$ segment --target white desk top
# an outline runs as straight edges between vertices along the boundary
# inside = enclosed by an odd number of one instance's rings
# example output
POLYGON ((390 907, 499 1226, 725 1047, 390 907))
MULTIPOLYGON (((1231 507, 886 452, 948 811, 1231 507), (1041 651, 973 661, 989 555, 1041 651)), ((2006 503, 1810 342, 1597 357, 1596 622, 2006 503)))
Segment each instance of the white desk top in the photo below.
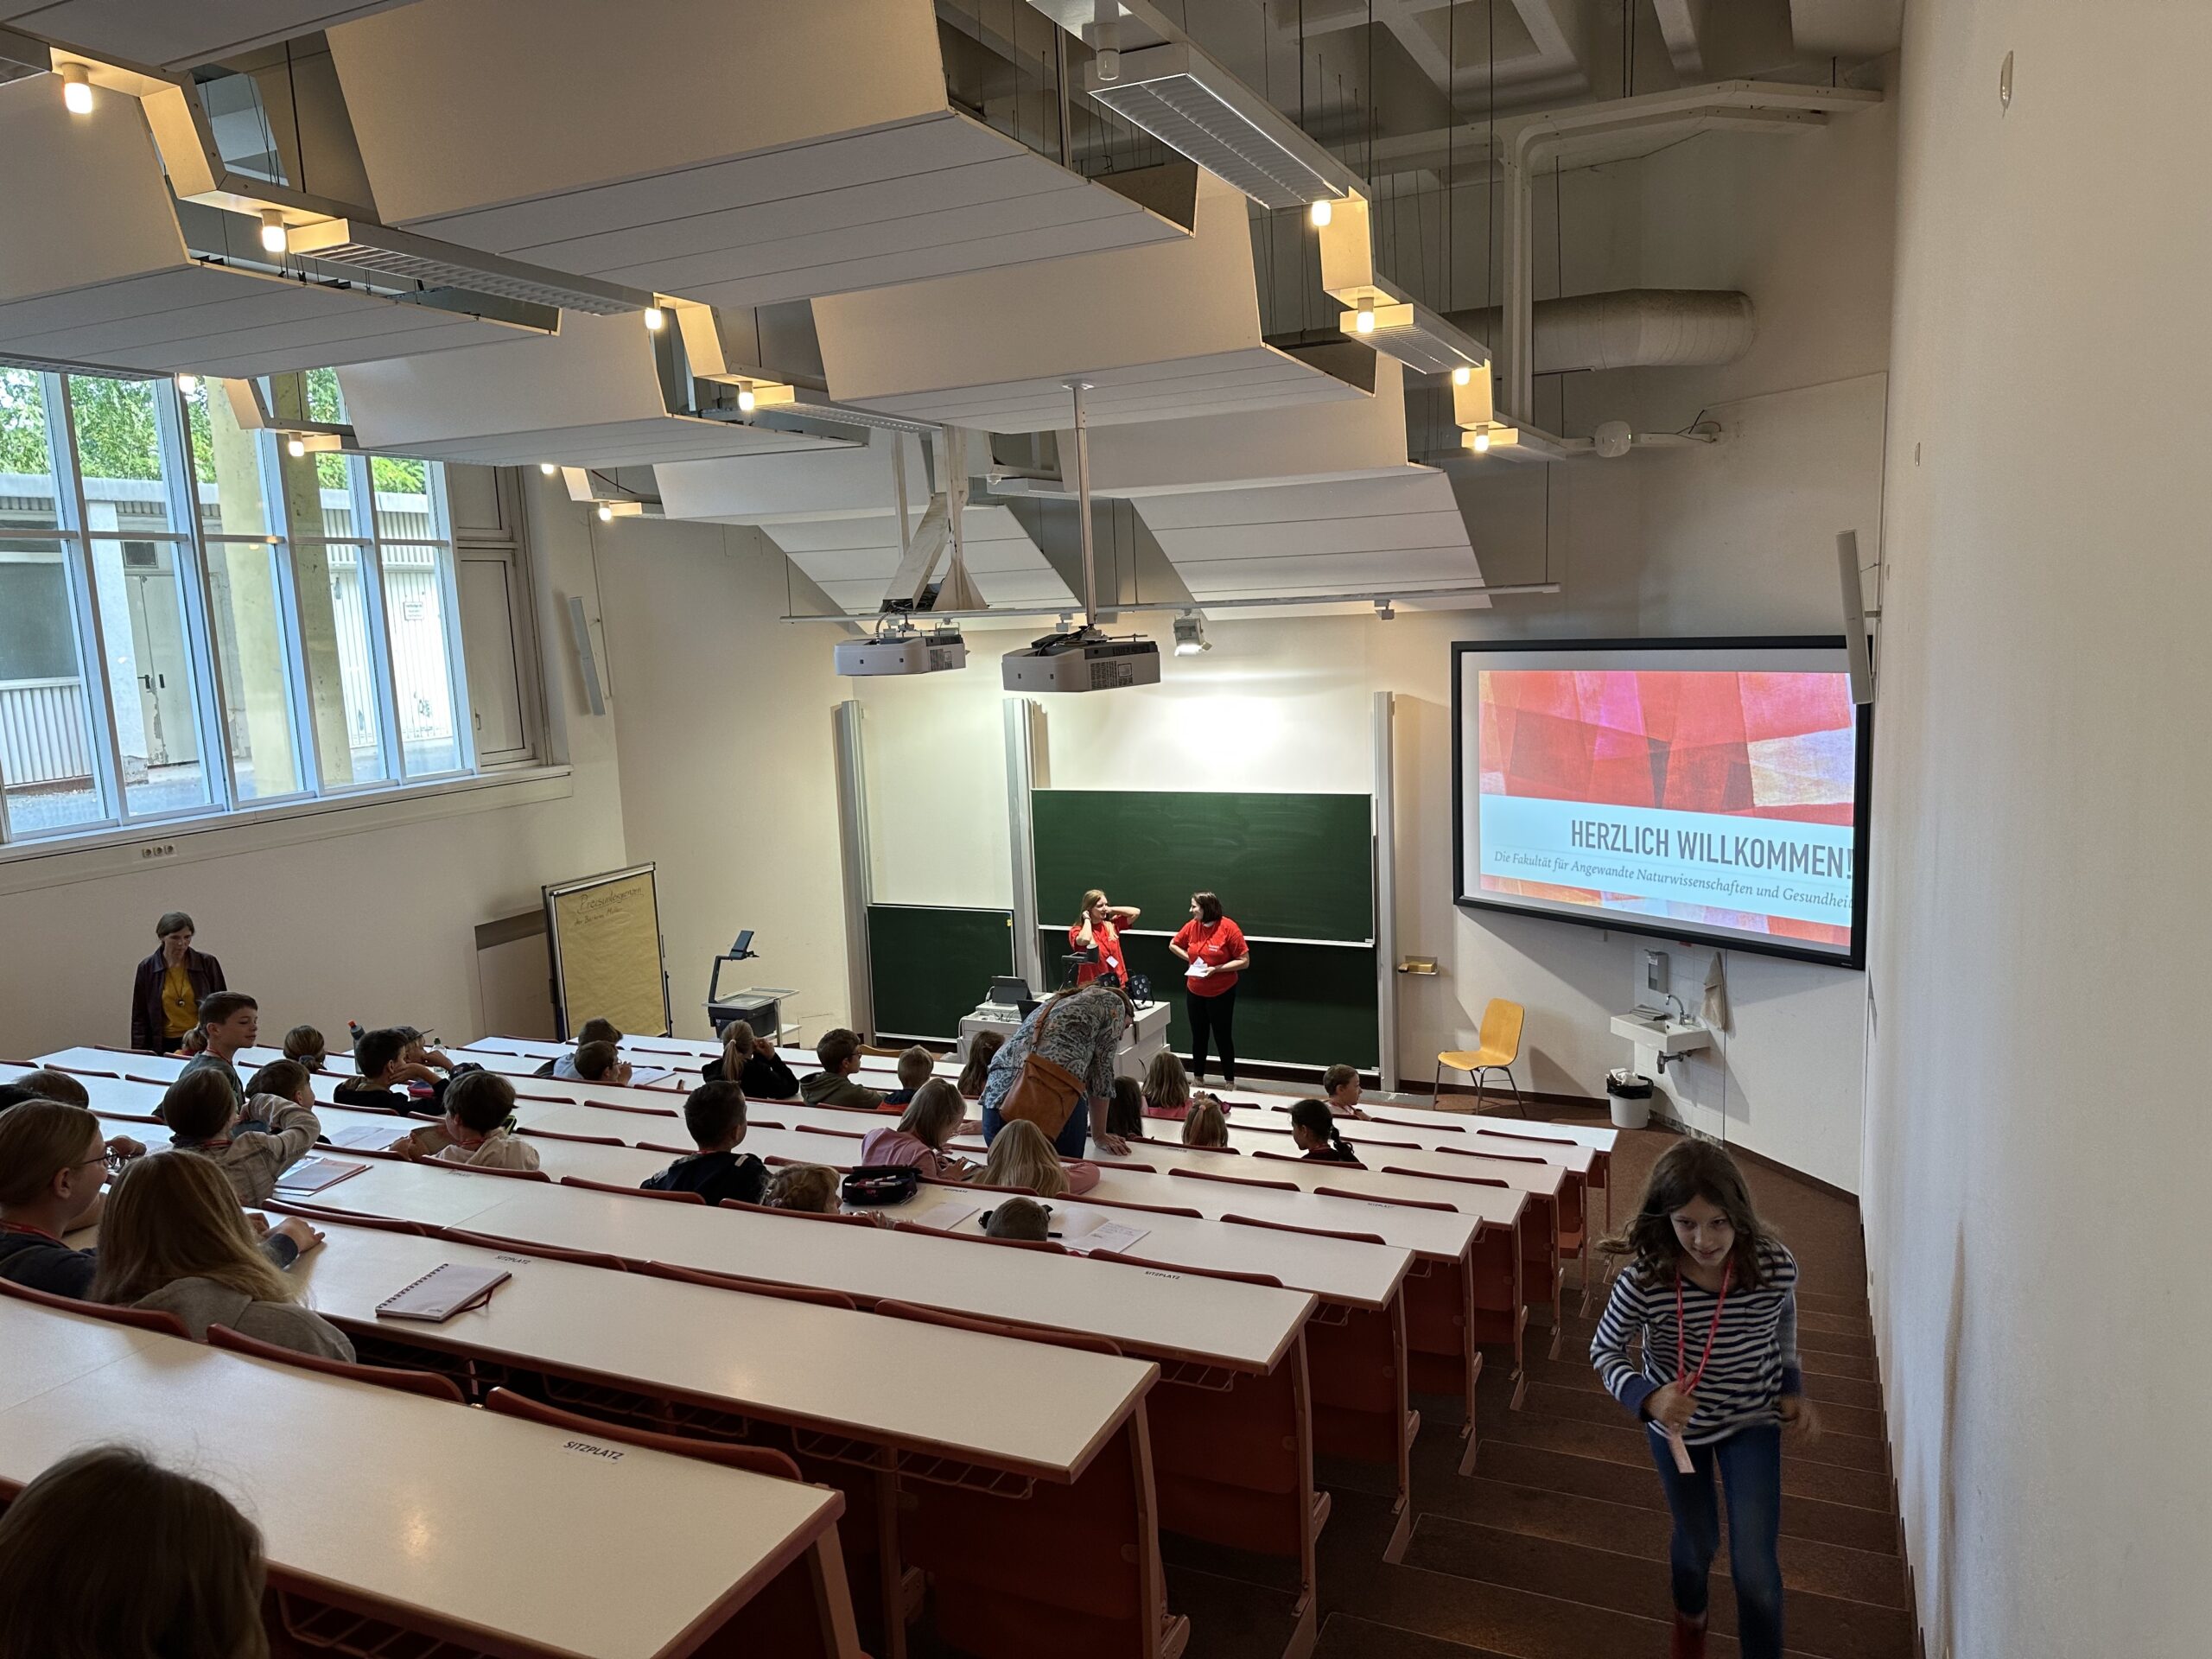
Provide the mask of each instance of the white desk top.
POLYGON ((38 1066, 172 1081, 182 1070, 186 1059, 175 1055, 164 1056, 76 1045, 37 1058, 38 1066))
POLYGON ((1310 1294, 1199 1278, 1180 1279, 1174 1296, 1159 1294, 1160 1271, 944 1238, 699 1206, 400 1165, 379 1165, 318 1195, 321 1207, 416 1220, 553 1247, 598 1251, 726 1274, 845 1292, 864 1300, 899 1300, 981 1318, 1096 1332, 1152 1354, 1185 1356, 1240 1370, 1272 1370, 1315 1304, 1310 1294))
POLYGON ((1151 1363, 553 1261, 528 1261, 448 1241, 334 1226, 325 1247, 305 1256, 293 1271, 324 1316, 427 1345, 494 1355, 631 1382, 654 1394, 677 1394, 743 1413, 1063 1481, 1074 1478, 1150 1387, 1157 1373, 1151 1363), (375 1304, 446 1261, 495 1266, 513 1274, 485 1305, 436 1326, 377 1321, 375 1304), (997 1378, 1014 1386, 981 1386, 997 1378))
POLYGON ((11 1299, 0 1297, 0 1338, 3 1337, 9 1362, 0 1369, 0 1421, 7 1410, 54 1389, 65 1389, 79 1377, 112 1363, 130 1351, 161 1344, 164 1339, 155 1332, 136 1331, 93 1319, 66 1315, 37 1319, 46 1310, 11 1299))
MULTIPOLYGON (((1196 1210, 1210 1220, 1235 1216, 1297 1227, 1381 1236, 1387 1245, 1427 1257, 1455 1260, 1465 1254, 1483 1222, 1511 1224, 1526 1200, 1521 1194, 1493 1189, 1471 1189, 1483 1196, 1481 1211, 1417 1209, 1400 1205, 1319 1196, 1313 1192, 1135 1173, 1102 1160, 1100 1182, 1087 1197, 1115 1203, 1167 1205, 1196 1210)), ((1143 1217, 1128 1217, 1131 1225, 1145 1225, 1143 1217)))
MULTIPOLYGON (((1494 1133, 1584 1146, 1601 1153, 1611 1153, 1619 1133, 1610 1127, 1501 1117, 1486 1112, 1479 1115, 1440 1112, 1430 1109, 1362 1103, 1372 1123, 1421 1129, 1449 1136, 1449 1126, 1457 1123, 1469 1137, 1494 1133)), ((1289 1103, 1268 1103, 1267 1108, 1287 1114, 1289 1103)), ((1433 1144, 1459 1144, 1449 1138, 1433 1144)))
MULTIPOLYGON (((1406 1153, 1441 1152, 1508 1159, 1538 1159, 1578 1175, 1586 1175, 1598 1153, 1586 1145, 1555 1140, 1526 1141, 1495 1133, 1459 1133, 1447 1129, 1338 1119, 1338 1131, 1370 1166, 1379 1167, 1385 1162, 1403 1162, 1406 1153)), ((1241 1109, 1229 1116, 1230 1145, 1244 1153, 1293 1151, 1287 1116, 1271 1110, 1241 1109)), ((1157 1132, 1172 1139, 1180 1134, 1178 1123, 1161 1121, 1157 1132)), ((1478 1170, 1471 1173, 1493 1174, 1497 1172, 1478 1170)))
POLYGON ((834 1522, 834 1492, 630 1446, 616 1459, 584 1452, 566 1432, 7 1300, 0 1302, 0 1346, 18 1357, 64 1344, 79 1357, 104 1342, 109 1362, 0 1412, 0 1477, 22 1483, 85 1446, 119 1440, 216 1484, 260 1527, 272 1566, 393 1605, 435 1613, 445 1624, 501 1633, 550 1654, 639 1659, 663 1654, 741 1585, 755 1587, 834 1522), (620 1572, 609 1573, 607 1539, 621 1540, 620 1572))
MULTIPOLYGON (((1344 1169, 1342 1166, 1305 1162, 1287 1138, 1262 1133, 1248 1133, 1235 1158, 1183 1147, 1176 1141, 1130 1141, 1130 1160, 1161 1170, 1181 1167, 1260 1179, 1290 1179, 1309 1189, 1316 1184, 1344 1185, 1333 1179, 1318 1180, 1312 1172, 1344 1169), (1259 1151, 1291 1156, 1261 1157, 1259 1151)), ((1394 1180, 1403 1178, 1381 1176, 1385 1166, 1417 1169, 1442 1175, 1503 1181, 1511 1190, 1547 1197, 1557 1196, 1566 1173, 1562 1167, 1547 1163, 1525 1163, 1428 1152, 1420 1147, 1370 1145, 1357 1147, 1370 1176, 1394 1180)), ((1404 1195, 1436 1201, 1446 1195, 1414 1191, 1409 1187, 1404 1195)), ((1174 1124, 1161 1122, 1162 1130, 1173 1130, 1174 1124)))

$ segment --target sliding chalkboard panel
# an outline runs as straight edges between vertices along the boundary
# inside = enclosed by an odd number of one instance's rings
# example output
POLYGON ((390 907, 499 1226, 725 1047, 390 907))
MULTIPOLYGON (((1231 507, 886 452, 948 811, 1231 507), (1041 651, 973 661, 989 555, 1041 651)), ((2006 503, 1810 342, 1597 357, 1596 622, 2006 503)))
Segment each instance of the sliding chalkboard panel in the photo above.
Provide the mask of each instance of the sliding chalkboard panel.
MULTIPOLYGON (((1253 945, 1253 968, 1240 978, 1235 1016, 1235 1037, 1241 1062, 1321 1067, 1341 1062, 1371 1071, 1378 1063, 1379 1045, 1376 995, 1376 953, 1372 948, 1294 943, 1253 945)), ((1169 953, 1163 938, 1124 935, 1131 972, 1149 976, 1154 994, 1171 1007, 1168 1046, 1187 1059, 1191 1052, 1180 963, 1169 953)), ((1047 962, 1065 951, 1064 929, 1040 929, 1047 962)))
MULTIPOLYGON (((1084 891, 1103 887, 1113 903, 1142 907, 1139 928, 1173 932, 1185 920, 1190 893, 1211 889, 1248 935, 1361 943, 1374 938, 1371 800, 1367 795, 1200 791, 1038 791, 1031 798, 1039 922, 1074 923, 1084 891)), ((1370 981, 1366 999, 1371 1017, 1374 1001, 1370 981)))
POLYGON ((1013 919, 1010 911, 871 904, 868 910, 869 962, 876 1038, 953 1041, 960 1020, 982 1001, 994 977, 1013 973, 1013 919))

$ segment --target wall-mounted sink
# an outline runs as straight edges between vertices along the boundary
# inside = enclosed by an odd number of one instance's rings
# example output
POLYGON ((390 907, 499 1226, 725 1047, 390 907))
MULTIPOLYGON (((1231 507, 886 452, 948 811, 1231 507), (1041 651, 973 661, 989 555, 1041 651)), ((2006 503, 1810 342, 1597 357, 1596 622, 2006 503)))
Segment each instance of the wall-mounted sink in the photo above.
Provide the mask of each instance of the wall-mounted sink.
POLYGON ((1665 1014, 1637 1011, 1612 1016, 1611 1023, 1613 1034, 1643 1048, 1651 1049, 1664 1056, 1671 1056, 1711 1046, 1711 1030, 1699 1022, 1669 1017, 1665 1014))

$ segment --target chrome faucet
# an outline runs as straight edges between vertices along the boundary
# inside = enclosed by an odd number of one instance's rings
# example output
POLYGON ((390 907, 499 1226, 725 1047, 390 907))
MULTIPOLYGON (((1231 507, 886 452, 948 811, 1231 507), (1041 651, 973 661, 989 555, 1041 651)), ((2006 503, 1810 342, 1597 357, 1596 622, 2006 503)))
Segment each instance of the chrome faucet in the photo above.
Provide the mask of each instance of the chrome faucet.
POLYGON ((1686 1007, 1679 997, 1669 991, 1664 994, 1666 1002, 1673 1005, 1676 1018, 1681 1023, 1686 1024, 1689 1023, 1686 1007))

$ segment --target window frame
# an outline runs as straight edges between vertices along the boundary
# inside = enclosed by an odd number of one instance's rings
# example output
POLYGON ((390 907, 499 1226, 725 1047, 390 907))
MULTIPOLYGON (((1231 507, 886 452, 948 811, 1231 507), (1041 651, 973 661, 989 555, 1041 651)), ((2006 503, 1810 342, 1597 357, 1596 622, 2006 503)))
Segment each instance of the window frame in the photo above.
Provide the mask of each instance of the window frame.
MULTIPOLYGON (((53 524, 0 532, 55 549, 82 690, 95 816, 64 826, 16 830, 0 798, 0 852, 46 853, 143 831, 213 828, 232 820, 420 792, 446 792, 486 775, 476 741, 460 597, 461 540, 452 522, 443 464, 423 460, 428 524, 423 535, 386 536, 379 521, 372 458, 342 454, 353 534, 293 536, 277 434, 265 429, 254 435, 255 474, 267 535, 225 534, 203 518, 198 457, 187 397, 173 377, 115 375, 26 365, 38 388, 53 486, 53 524), (189 699, 205 799, 165 810, 132 810, 97 561, 105 543, 149 542, 168 548, 181 636, 179 665, 193 677, 189 699), (241 797, 231 740, 235 709, 224 681, 211 549, 270 559, 292 771, 299 786, 282 793, 241 797), (331 785, 309 685, 306 624, 296 556, 306 545, 354 548, 382 776, 357 784, 331 785), (141 382, 150 385, 158 474, 170 524, 159 531, 94 530, 71 381, 77 377, 141 382), (385 546, 404 544, 431 550, 456 767, 409 774, 385 583, 385 546)), ((543 724, 525 697, 526 753, 503 753, 498 772, 537 766, 543 724)), ((525 593, 510 590, 515 652, 522 664, 529 608, 525 593)), ((496 541, 518 574, 526 569, 523 547, 505 531, 496 541)), ((495 472, 504 514, 512 498, 512 479, 495 472)))

